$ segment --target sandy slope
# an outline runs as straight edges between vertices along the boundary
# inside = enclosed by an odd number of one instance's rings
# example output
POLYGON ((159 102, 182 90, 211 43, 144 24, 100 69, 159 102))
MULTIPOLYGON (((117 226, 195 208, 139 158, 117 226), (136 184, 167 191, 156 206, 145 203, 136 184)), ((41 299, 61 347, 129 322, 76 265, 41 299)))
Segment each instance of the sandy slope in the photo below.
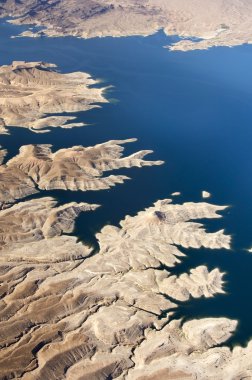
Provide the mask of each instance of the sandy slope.
MULTIPOLYGON (((49 36, 74 35, 86 38, 100 36, 149 35, 160 29, 164 29, 165 33, 177 35, 184 37, 198 37, 203 41, 193 42, 186 40, 174 45, 173 50, 180 50, 203 49, 213 46, 232 46, 251 42, 252 24, 252 2, 248 0, 212 0, 207 2, 203 0, 88 0, 84 1, 74 0, 52 0, 44 2, 33 0, 22 2, 14 0, 7 0, 0 6, 0 15, 5 16, 9 15, 18 17, 14 22, 24 24, 33 23, 47 27, 43 33, 49 36)), ((32 35, 30 31, 24 35, 32 35)))

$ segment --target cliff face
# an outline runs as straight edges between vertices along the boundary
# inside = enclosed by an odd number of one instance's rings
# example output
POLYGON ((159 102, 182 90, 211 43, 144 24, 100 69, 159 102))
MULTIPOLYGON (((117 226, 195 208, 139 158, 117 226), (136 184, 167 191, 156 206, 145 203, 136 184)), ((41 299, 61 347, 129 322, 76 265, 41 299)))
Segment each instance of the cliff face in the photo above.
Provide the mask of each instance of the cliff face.
MULTIPOLYGON (((204 49, 214 46, 232 46, 251 42, 252 22, 252 4, 250 0, 231 0, 227 3, 221 0, 213 0, 206 5, 203 0, 147 0, 143 1, 137 0, 99 0, 95 1, 63 0, 40 1, 36 0, 22 1, 6 1, 1 3, 0 15, 17 17, 13 22, 21 24, 36 24, 47 28, 41 33, 50 36, 72 35, 85 38, 103 36, 149 35, 162 28, 168 34, 178 35, 185 38, 171 49, 183 50, 204 49), (186 39, 188 37, 199 37, 199 41, 191 41, 186 39)), ((29 31, 23 35, 35 36, 29 31)))

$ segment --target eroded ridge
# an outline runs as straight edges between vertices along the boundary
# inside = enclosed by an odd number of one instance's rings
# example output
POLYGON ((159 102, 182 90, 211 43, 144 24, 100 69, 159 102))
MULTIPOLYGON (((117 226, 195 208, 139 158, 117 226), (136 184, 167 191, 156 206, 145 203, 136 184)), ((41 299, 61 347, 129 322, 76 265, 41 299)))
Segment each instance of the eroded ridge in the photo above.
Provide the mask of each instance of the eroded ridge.
POLYGON ((41 31, 35 32, 28 30, 22 35, 34 37, 39 35, 58 36, 71 35, 86 38, 94 37, 111 36, 150 35, 161 29, 168 35, 180 35, 184 40, 174 45, 173 49, 182 50, 205 49, 212 46, 233 46, 251 42, 252 22, 252 4, 250 0, 230 0, 226 2, 222 0, 212 0, 206 5, 204 0, 86 0, 81 2, 77 0, 54 0, 43 2, 37 0, 21 1, 6 0, 0 4, 0 15, 18 17, 11 22, 19 24, 35 24, 46 28, 41 31), (190 40, 190 37, 198 37, 198 39, 190 40))
POLYGON ((95 88, 89 86, 98 83, 86 73, 78 72, 63 74, 56 70, 56 65, 42 62, 29 62, 17 61, 9 65, 1 66, 0 69, 0 133, 9 133, 8 127, 15 126, 28 128, 35 132, 45 132, 47 127, 58 127, 69 128, 83 126, 83 123, 75 123, 75 116, 57 116, 57 114, 85 111, 98 106, 96 103, 103 103, 107 101, 103 95, 106 88, 95 88))
MULTIPOLYGON (((7 238, 1 251, 0 276, 2 293, 0 329, 1 333, 0 370, 3 379, 20 378, 27 380, 62 379, 82 380, 116 378, 125 379, 167 379, 172 378, 209 379, 239 378, 251 375, 251 344, 246 348, 237 348, 232 351, 222 345, 234 332, 237 322, 224 318, 207 318, 183 323, 179 320, 171 319, 172 312, 177 306, 177 301, 183 301, 191 297, 211 297, 223 291, 223 274, 217 268, 209 272, 205 266, 194 268, 179 277, 172 275, 172 269, 180 260, 183 255, 179 247, 205 247, 215 249, 230 247, 230 237, 222 231, 211 233, 205 231, 204 227, 197 219, 221 217, 218 212, 226 208, 205 203, 186 203, 176 206, 169 200, 158 201, 151 207, 133 217, 126 217, 119 227, 105 226, 97 236, 100 249, 95 255, 67 255, 68 247, 59 242, 66 238, 64 231, 72 231, 74 218, 80 209, 97 207, 84 205, 65 205, 62 218, 62 207, 57 208, 52 199, 47 199, 46 216, 40 217, 41 211, 29 216, 28 221, 38 218, 43 239, 24 245, 23 238, 17 237, 14 243, 7 238), (33 244, 48 242, 47 247, 52 250, 54 238, 58 238, 56 253, 34 254, 33 244), (160 267, 165 264, 169 269, 164 270, 160 267), (65 249, 64 260, 60 260, 65 249)), ((22 226, 27 226, 27 221, 20 222, 23 208, 32 209, 31 202, 40 210, 40 200, 20 203, 0 212, 0 220, 7 220, 6 213, 14 215, 22 226)), ((85 252, 88 248, 79 243, 79 249, 85 252)))
POLYGON ((94 211, 99 205, 83 203, 71 203, 56 207, 57 201, 50 197, 46 197, 18 203, 10 208, 1 211, 0 220, 0 261, 3 263, 7 261, 40 263, 59 262, 71 259, 76 259, 88 256, 92 250, 77 242, 77 238, 73 236, 65 235, 73 232, 76 219, 80 212, 94 211))
MULTIPOLYGON (((32 194, 36 193, 40 190, 54 190, 58 189, 67 190, 79 190, 83 191, 108 189, 111 187, 124 182, 129 177, 122 175, 113 175, 103 176, 104 172, 125 168, 161 165, 163 161, 152 161, 144 160, 144 157, 153 151, 147 150, 143 150, 124 157, 123 154, 124 149, 122 145, 128 143, 136 141, 136 139, 129 139, 127 140, 112 140, 104 143, 89 147, 77 146, 65 149, 61 149, 53 153, 51 149, 51 145, 31 145, 21 146, 19 154, 0 167, 0 202, 2 207, 17 200, 32 194)), ((4 160, 6 151, 2 150, 0 154, 4 160)))

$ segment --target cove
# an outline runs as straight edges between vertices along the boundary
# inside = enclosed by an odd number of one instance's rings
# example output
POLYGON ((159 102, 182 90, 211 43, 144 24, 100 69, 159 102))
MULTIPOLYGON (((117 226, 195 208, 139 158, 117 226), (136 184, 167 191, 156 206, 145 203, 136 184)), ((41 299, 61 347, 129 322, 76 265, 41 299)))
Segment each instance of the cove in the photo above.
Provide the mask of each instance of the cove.
POLYGON ((209 268, 218 267, 226 273, 226 294, 207 300, 193 300, 180 306, 176 315, 190 319, 211 316, 224 316, 240 320, 239 327, 230 344, 245 344, 252 336, 252 327, 251 323, 252 307, 249 300, 252 290, 250 275, 252 267, 252 256, 246 250, 252 246, 252 183, 251 170, 252 112, 251 108, 252 94, 252 46, 244 46, 232 48, 215 48, 208 51, 172 52, 162 46, 173 43, 176 38, 169 38, 161 32, 149 37, 108 38, 84 40, 69 37, 48 39, 10 38, 25 29, 2 22, 0 26, 0 64, 10 64, 13 60, 42 61, 56 63, 62 72, 85 71, 102 80, 102 84, 112 85, 105 96, 112 101, 101 108, 77 114, 78 119, 90 125, 85 127, 68 130, 58 128, 47 134, 36 134, 21 128, 12 128, 9 136, 0 135, 0 144, 9 151, 9 157, 14 156, 23 144, 45 143, 52 144, 55 149, 81 144, 85 146, 92 145, 112 139, 138 137, 138 142, 127 146, 127 152, 143 149, 153 149, 154 153, 150 158, 164 160, 165 166, 119 171, 129 176, 131 180, 108 191, 82 193, 78 192, 52 191, 44 194, 55 196, 62 204, 70 201, 98 203, 103 206, 98 210, 79 217, 75 233, 81 240, 95 244, 95 233, 107 223, 117 224, 127 214, 133 215, 158 199, 167 198, 173 191, 182 191, 182 196, 175 201, 199 201, 202 189, 214 194, 209 202, 230 205, 222 220, 207 222, 207 228, 212 231, 223 227, 233 238, 233 251, 185 250, 187 256, 174 272, 178 274, 205 263, 209 268))

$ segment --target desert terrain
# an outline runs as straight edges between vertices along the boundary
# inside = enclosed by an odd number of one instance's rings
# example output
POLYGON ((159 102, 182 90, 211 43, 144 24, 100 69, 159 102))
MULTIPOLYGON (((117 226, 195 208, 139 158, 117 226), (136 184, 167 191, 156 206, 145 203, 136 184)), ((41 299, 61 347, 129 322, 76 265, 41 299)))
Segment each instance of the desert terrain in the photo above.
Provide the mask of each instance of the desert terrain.
POLYGON ((14 18, 12 22, 19 24, 33 24, 42 27, 42 31, 34 32, 27 30, 23 35, 28 36, 44 35, 49 36, 64 36, 69 35, 84 38, 112 36, 117 37, 121 36, 140 35, 146 36, 154 33, 161 29, 168 35, 177 35, 183 39, 175 44, 170 49, 184 51, 198 49, 206 49, 213 46, 233 46, 251 42, 252 22, 252 3, 248 0, 231 0, 227 2, 220 0, 213 0, 207 4, 201 0, 90 0, 86 1, 70 0, 54 0, 46 1, 32 0, 26 1, 6 0, 0 4, 0 16, 5 17, 10 16, 14 18))
MULTIPOLYGON (((229 340, 238 328, 239 321, 224 316, 193 319, 177 318, 176 313, 180 306, 193 299, 217 297, 226 293, 225 273, 219 268, 200 264, 178 274, 176 270, 191 250, 209 249, 210 256, 220 250, 232 251, 232 236, 225 231, 225 217, 228 207, 207 202, 212 195, 206 190, 201 191, 202 202, 179 202, 180 192, 175 192, 132 215, 125 215, 118 225, 107 224, 95 234, 97 248, 81 241, 75 233, 76 221, 81 213, 96 213, 102 204, 83 202, 67 202, 63 204, 46 192, 57 190, 68 192, 106 191, 115 186, 124 184, 131 177, 120 174, 120 169, 139 168, 164 165, 164 161, 145 159, 152 150, 142 150, 126 155, 124 145, 134 143, 137 139, 129 138, 122 140, 111 140, 91 146, 78 145, 56 150, 52 144, 23 144, 18 153, 10 158, 4 146, 0 152, 0 380, 104 380, 108 379, 131 380, 231 380, 252 379, 252 344, 230 348, 229 340), (208 220, 218 220, 222 227, 209 231, 208 220)), ((37 30, 28 29, 20 36, 37 37, 74 36, 80 38, 141 35, 146 36, 161 30, 168 35, 180 36, 180 41, 168 47, 173 50, 207 49, 214 46, 233 46, 251 42, 252 22, 252 4, 247 0, 230 0, 229 4, 221 0, 213 0, 207 7, 201 0, 91 0, 87 1, 69 0, 5 0, 0 3, 0 16, 10 18, 11 23, 25 25, 30 24, 41 27, 37 30)), ((12 134, 12 127, 26 128, 33 132, 44 133, 56 127, 67 128, 84 127, 83 123, 76 123, 74 113, 101 107, 106 103, 106 88, 93 87, 98 82, 87 73, 81 72, 61 73, 53 63, 16 61, 0 67, 0 134, 12 134)))

